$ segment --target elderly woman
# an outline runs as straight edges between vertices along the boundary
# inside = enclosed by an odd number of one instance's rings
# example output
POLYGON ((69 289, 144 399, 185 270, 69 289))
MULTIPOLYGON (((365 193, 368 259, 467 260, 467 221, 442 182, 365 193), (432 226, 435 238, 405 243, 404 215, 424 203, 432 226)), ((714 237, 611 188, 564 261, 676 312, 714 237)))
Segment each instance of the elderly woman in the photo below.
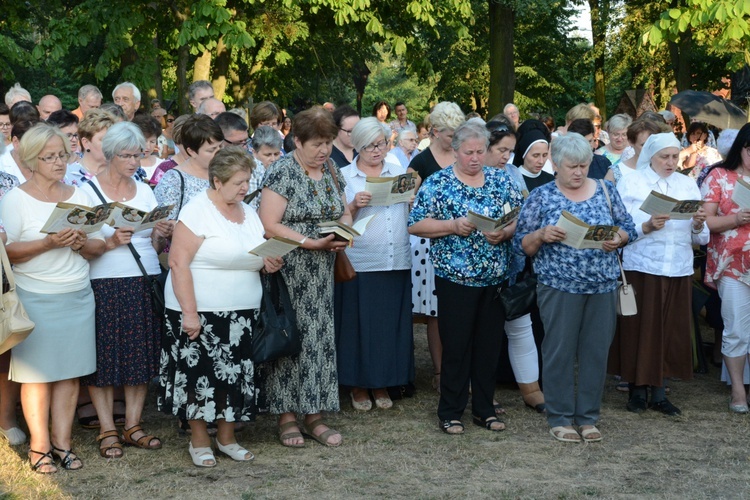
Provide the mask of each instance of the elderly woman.
POLYGON ((260 201, 260 192, 267 168, 275 161, 281 157, 282 145, 283 141, 277 130, 269 126, 260 126, 255 131, 252 138, 252 154, 255 160, 255 167, 250 182, 249 193, 256 193, 249 203, 253 208, 258 209, 260 201))
POLYGON ((209 163, 216 153, 221 150, 224 138, 221 128, 209 116, 196 114, 188 117, 183 124, 179 133, 180 145, 184 148, 187 159, 176 167, 166 172, 161 178, 154 191, 157 201, 164 205, 176 205, 170 218, 176 219, 181 209, 195 195, 206 190, 209 186, 209 178, 208 169, 209 163))
MULTIPOLYGON (((97 372, 81 380, 83 385, 87 386, 99 420, 100 433, 96 440, 100 443, 100 455, 105 458, 119 458, 123 456, 121 439, 116 430, 113 414, 114 387, 123 387, 126 409, 125 428, 122 435, 122 442, 145 449, 161 449, 161 441, 142 430, 140 423, 147 392, 147 385, 158 373, 159 349, 161 338, 161 312, 151 306, 150 281, 144 277, 128 245, 136 251, 143 266, 150 275, 158 275, 160 271, 157 253, 162 250, 172 231, 172 221, 158 221, 155 228, 135 232, 129 227, 112 228, 105 224, 101 230, 106 246, 102 255, 92 261, 90 275, 96 303, 96 328, 97 372)), ((99 203, 118 202, 141 211, 150 211, 158 205, 152 191, 146 184, 134 180, 132 176, 139 165, 146 143, 138 127, 129 121, 113 125, 102 140, 102 150, 107 162, 105 169, 81 188, 99 203)))
POLYGON ((750 299, 750 261, 747 257, 747 246, 750 239, 750 208, 742 208, 732 200, 735 187, 740 179, 750 182, 750 124, 746 124, 740 130, 725 160, 709 172, 701 186, 708 226, 711 232, 705 281, 708 286, 718 289, 721 300, 721 314, 724 324, 722 352, 732 385, 732 392, 729 410, 738 413, 748 413, 748 395, 743 384, 743 370, 750 351, 750 319, 746 313, 747 304, 750 299))
POLYGON ((352 143, 351 136, 353 128, 360 119, 359 114, 350 106, 345 104, 336 108, 333 113, 334 122, 338 128, 338 133, 333 142, 333 146, 331 155, 331 159, 341 168, 345 167, 351 163, 358 154, 352 143))
POLYGON ((371 390, 376 407, 386 409, 393 406, 386 387, 405 385, 414 380, 414 367, 411 304, 411 266, 409 236, 407 231, 408 203, 400 203, 388 206, 368 206, 373 196, 365 190, 367 177, 393 177, 406 173, 406 167, 386 161, 390 129, 371 116, 358 122, 352 132, 352 143, 359 153, 355 161, 341 171, 346 184, 346 196, 349 209, 355 221, 372 215, 376 216, 364 234, 346 252, 357 274, 354 280, 336 285, 336 324, 338 378, 341 385, 352 387, 351 396, 353 408, 366 411, 373 407, 367 390, 371 390))
MULTIPOLYGON (((410 241, 412 260, 412 313, 426 316, 428 346, 434 369, 433 387, 439 391, 440 385, 442 347, 439 336, 433 265, 429 257, 429 239, 412 236, 410 241)), ((450 102, 440 102, 433 109, 429 116, 432 139, 429 146, 410 163, 408 171, 415 171, 418 175, 416 182, 417 189, 431 175, 455 163, 455 155, 451 143, 455 129, 464 122, 465 116, 457 104, 450 102)))
POLYGON ((257 320, 262 294, 259 271, 274 272, 281 268, 282 259, 262 259, 247 252, 264 241, 262 225, 255 211, 243 203, 253 166, 252 160, 242 147, 228 147, 215 155, 209 163, 210 188, 194 196, 181 212, 175 230, 169 259, 170 273, 165 292, 167 323, 162 345, 158 407, 162 411, 188 420, 192 432, 189 449, 194 466, 214 467, 216 462, 207 428, 207 422, 217 422, 217 449, 236 461, 251 461, 254 455, 238 444, 235 437, 235 422, 247 422, 254 418, 255 408, 254 366, 249 358, 249 345, 257 320))
POLYGON ((191 115, 181 115, 174 120, 172 131, 172 138, 174 145, 175 151, 172 156, 158 164, 149 182, 153 188, 157 185, 166 172, 187 161, 188 157, 184 147, 181 143, 181 131, 184 124, 191 115))
POLYGON ((596 151, 596 154, 603 155, 613 164, 617 162, 625 149, 628 145, 627 134, 627 130, 632 122, 632 118, 628 115, 624 114, 618 114, 611 117, 607 122, 606 129, 610 142, 596 151))
MULTIPOLYGON (((525 405, 541 413, 545 411, 544 396, 539 385, 539 359, 533 331, 531 314, 526 314, 518 318, 504 321, 504 329, 508 339, 508 353, 511 366, 525 405)), ((488 166, 497 168, 506 172, 512 180, 519 191, 523 193, 527 190, 524 178, 517 167, 508 161, 516 145, 516 137, 512 130, 505 124, 498 121, 487 122, 487 128, 490 132, 489 146, 485 162, 488 166)), ((515 281, 518 274, 525 268, 527 259, 517 253, 512 256, 512 261, 509 273, 511 283, 515 281)), ((500 405, 495 403, 496 413, 505 413, 500 405)))
POLYGON ((270 166, 265 176, 260 211, 267 237, 280 236, 300 241, 302 246, 288 254, 281 272, 287 284, 302 339, 302 350, 298 356, 279 359, 263 367, 264 388, 267 394, 270 412, 279 415, 279 438, 284 446, 299 448, 305 445, 296 414, 304 415, 304 427, 308 435, 325 446, 340 446, 343 436, 325 425, 320 414, 324 411, 339 411, 339 406, 333 313, 333 269, 335 253, 345 249, 346 243, 334 240, 333 234, 320 238, 317 223, 336 220, 350 225, 351 218, 343 191, 345 184, 339 170, 329 159, 333 141, 339 132, 330 113, 322 108, 312 108, 295 115, 292 130, 296 150, 270 166))
POLYGON ((517 166, 523 176, 528 191, 553 181, 553 175, 543 170, 549 154, 549 144, 550 138, 545 125, 540 120, 528 119, 520 126, 517 132, 517 140, 513 160, 513 164, 517 166))
POLYGON ((58 202, 76 203, 91 206, 94 202, 86 193, 62 183, 70 153, 67 137, 56 127, 40 123, 25 134, 21 143, 22 161, 34 172, 29 180, 5 195, 0 206, 0 218, 4 223, 8 239, 7 251, 14 268, 18 295, 36 326, 31 335, 12 350, 10 373, 13 381, 22 383, 21 396, 25 419, 31 434, 29 456, 33 471, 52 474, 57 471, 54 459, 66 470, 79 470, 84 464, 71 449, 71 429, 79 387, 78 378, 96 370, 94 316, 94 297, 90 284, 88 259, 101 252, 104 243, 97 233, 88 236, 81 231, 65 228, 54 234, 40 233, 58 202))
POLYGON ((696 179, 698 178, 703 169, 718 162, 722 159, 717 149, 707 145, 709 134, 708 128, 705 123, 693 122, 688 129, 686 136, 689 145, 680 151, 679 164, 680 170, 686 171, 691 178, 696 179))
POLYGON ((633 286, 638 309, 638 315, 620 317, 618 330, 610 352, 610 372, 618 374, 630 382, 630 397, 626 408, 632 412, 641 412, 650 408, 670 416, 680 415, 681 411, 666 399, 664 381, 667 377, 692 378, 692 354, 690 336, 692 329, 692 305, 693 245, 707 244, 710 230, 705 226, 706 212, 702 207, 690 220, 671 220, 667 214, 649 215, 639 209, 653 190, 681 200, 700 200, 700 191, 693 180, 676 172, 680 146, 673 133, 659 133, 648 137, 639 156, 639 169, 618 183, 617 189, 624 204, 636 225, 638 239, 623 250, 623 265, 629 282, 633 286), (646 396, 650 386, 651 392, 650 405, 646 396))
POLYGON ((569 133, 552 143, 552 159, 557 175, 555 180, 532 191, 520 213, 513 246, 533 258, 533 266, 538 279, 537 300, 545 330, 542 352, 545 375, 545 394, 547 417, 551 435, 557 440, 566 442, 599 441, 603 436, 596 427, 599 416, 607 364, 607 354, 615 331, 617 291, 617 281, 620 274, 615 250, 636 237, 635 226, 611 183, 586 178, 592 155, 590 144, 579 134, 569 133), (601 249, 576 249, 562 243, 567 233, 555 225, 564 209, 590 225, 616 225, 620 228, 613 238, 604 242, 601 249), (576 361, 578 380, 576 388, 576 361))
POLYGON ((512 249, 509 242, 515 228, 515 223, 497 231, 481 233, 466 217, 468 210, 493 218, 502 216, 505 203, 514 208, 522 203, 522 195, 505 173, 497 169, 484 166, 489 137, 489 133, 481 122, 472 120, 457 127, 451 141, 457 157, 455 165, 430 176, 421 187, 409 219, 409 233, 432 239, 430 257, 435 269, 435 285, 439 306, 438 315, 440 338, 443 346, 438 413, 440 429, 449 434, 461 434, 465 430, 460 419, 467 405, 470 382, 472 389, 472 414, 474 423, 492 431, 502 431, 506 427, 495 415, 493 400, 496 369, 501 347, 501 340, 496 327, 504 321, 504 313, 496 296, 498 285, 508 278, 512 249))
POLYGON ((108 129, 118 122, 117 118, 109 112, 95 108, 86 112, 83 119, 78 125, 77 131, 82 151, 82 157, 78 162, 68 165, 65 179, 68 184, 79 187, 96 175, 105 168, 107 162, 102 151, 102 140, 108 129))
POLYGON ((392 153, 399 161, 404 168, 408 167, 410 163, 419 152, 416 148, 418 144, 416 130, 405 128, 399 132, 396 140, 397 146, 393 148, 392 153))
POLYGON ((642 149, 646 141, 651 135, 666 132, 657 122, 646 119, 639 119, 632 123, 627 130, 627 136, 628 142, 633 149, 634 155, 628 159, 616 162, 610 168, 605 178, 616 185, 624 178, 635 172, 642 149))

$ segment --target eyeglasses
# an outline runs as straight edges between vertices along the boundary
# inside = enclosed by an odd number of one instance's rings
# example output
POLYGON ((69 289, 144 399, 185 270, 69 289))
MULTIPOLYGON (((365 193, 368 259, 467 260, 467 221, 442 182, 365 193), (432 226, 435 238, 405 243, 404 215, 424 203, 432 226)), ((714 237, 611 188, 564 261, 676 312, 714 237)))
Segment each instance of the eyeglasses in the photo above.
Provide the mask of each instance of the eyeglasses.
POLYGON ((376 150, 380 150, 385 151, 385 148, 389 145, 388 141, 382 141, 380 142, 375 144, 371 144, 362 148, 362 150, 366 151, 367 152, 373 152, 376 150))
POLYGON ((174 118, 170 118, 165 120, 167 121, 165 122, 169 123, 173 123, 175 120, 174 118))
POLYGON ((0 123, 0 128, 11 128, 12 124, 9 122, 2 122, 4 123, 0 123))
POLYGON ((80 136, 76 133, 68 133, 65 135, 69 138, 67 139, 73 139, 77 140, 79 137, 80 136))
POLYGON ((130 154, 117 154, 116 156, 119 158, 127 161, 133 159, 142 159, 146 156, 145 153, 141 152, 142 153, 130 154))
POLYGON ((353 129, 349 129, 349 130, 342 128, 340 128, 340 130, 348 135, 351 135, 353 129))
POLYGON ((243 140, 237 141, 230 141, 224 138, 224 142, 228 144, 228 145, 246 147, 250 144, 251 144, 251 140, 252 139, 248 138, 243 140))
POLYGON ((37 157, 38 159, 47 164, 53 164, 60 160, 62 160, 65 164, 72 155, 68 153, 63 153, 56 155, 52 155, 45 157, 37 157))

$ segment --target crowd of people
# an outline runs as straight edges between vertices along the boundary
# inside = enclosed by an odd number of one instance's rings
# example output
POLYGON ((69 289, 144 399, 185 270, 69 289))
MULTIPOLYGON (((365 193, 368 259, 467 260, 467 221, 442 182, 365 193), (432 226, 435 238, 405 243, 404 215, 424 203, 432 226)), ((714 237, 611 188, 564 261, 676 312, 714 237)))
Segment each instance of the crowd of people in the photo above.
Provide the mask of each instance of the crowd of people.
POLYGON ((110 103, 93 84, 80 87, 77 110, 67 111, 57 96, 45 95, 36 106, 21 85, 13 86, 0 106, 0 232, 15 273, 18 294, 36 328, 26 340, 0 357, 0 432, 13 446, 28 442, 31 469, 44 474, 84 467, 70 443, 74 420, 98 431, 99 455, 108 460, 125 456, 124 445, 158 451, 163 441, 145 430, 141 419, 149 390, 155 390, 158 410, 172 417, 189 436, 189 457, 197 467, 216 467, 216 450, 236 461, 252 461, 254 454, 237 441, 236 430, 265 411, 277 417, 279 444, 298 449, 311 440, 332 448, 345 442, 341 433, 327 424, 326 416, 341 409, 341 389, 357 412, 393 408, 393 394, 413 391, 415 379, 413 317, 424 317, 437 401, 438 428, 450 436, 464 433, 463 417, 470 400, 471 422, 494 433, 505 430, 504 409, 494 396, 505 336, 512 372, 525 405, 546 417, 552 438, 563 442, 602 441, 598 426, 606 374, 618 375, 629 394, 626 409, 634 413, 650 410, 674 417, 682 411, 667 399, 669 378, 692 378, 694 249, 703 246, 707 256, 702 274, 715 297, 706 310, 732 387, 729 411, 748 414, 745 371, 750 349, 750 325, 742 309, 750 297, 750 208, 737 205, 750 179, 750 125, 715 136, 704 123, 692 123, 682 145, 669 124, 671 112, 613 115, 604 125, 596 107, 581 103, 567 112, 565 126, 555 129, 554 120, 524 119, 514 103, 491 119, 466 115, 455 102, 439 102, 421 124, 410 120, 406 103, 377 102, 367 118, 346 104, 314 106, 292 116, 271 101, 259 102, 251 110, 227 109, 206 80, 192 83, 187 96, 194 113, 178 116, 155 100, 142 111, 140 90, 128 81, 115 86, 110 103), (301 339, 300 353, 255 365, 250 355, 268 274, 286 283, 301 339), (171 214, 147 229, 104 226, 95 231, 67 228, 51 233, 41 231, 60 202, 88 207, 114 202, 145 213, 161 206, 171 214), (519 314, 509 316, 502 296, 530 275, 536 276, 536 301, 519 314), (606 235, 589 246, 576 245, 560 221, 567 216, 606 235), (648 213, 641 208, 654 195, 695 202, 687 213, 648 213), (282 257, 259 257, 249 251, 273 236, 297 241, 298 247, 282 257), (321 222, 368 225, 350 244, 319 232, 321 222), (618 284, 622 273, 635 290, 637 315, 617 316, 618 284), (357 276, 334 283, 334 263, 346 256, 357 276), (374 184, 393 181, 394 203, 375 195, 374 184), (511 212, 516 215, 503 225, 485 226, 478 221, 498 221, 511 212), (22 430, 15 411, 19 399, 29 436, 22 430))

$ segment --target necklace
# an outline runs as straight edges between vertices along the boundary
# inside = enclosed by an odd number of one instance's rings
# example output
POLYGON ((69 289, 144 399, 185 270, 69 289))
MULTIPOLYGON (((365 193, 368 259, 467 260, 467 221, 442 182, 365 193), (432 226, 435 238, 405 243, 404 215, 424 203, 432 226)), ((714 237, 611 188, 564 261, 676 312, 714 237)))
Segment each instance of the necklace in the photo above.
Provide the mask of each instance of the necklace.
MULTIPOLYGON (((114 194, 117 195, 113 198, 122 199, 119 201, 128 201, 131 189, 131 184, 126 179, 126 190, 124 194, 121 194, 119 186, 115 186, 110 180, 108 174, 106 182, 110 187, 114 189, 114 194)), ((100 183, 103 179, 100 175, 100 183)))
POLYGON ((321 213, 324 217, 333 218, 337 210, 336 198, 333 195, 333 188, 328 179, 331 175, 326 175, 326 169, 322 169, 322 176, 318 183, 322 183, 321 187, 310 177, 309 172, 297 155, 293 153, 295 161, 300 165, 304 172, 308 182, 308 186, 314 198, 317 202, 321 209, 321 213), (319 186, 322 189, 322 193, 319 192, 319 186))
POLYGON ((49 198, 33 179, 32 177, 31 182, 36 188, 43 196, 47 202, 52 203, 54 202, 49 199, 49 198))

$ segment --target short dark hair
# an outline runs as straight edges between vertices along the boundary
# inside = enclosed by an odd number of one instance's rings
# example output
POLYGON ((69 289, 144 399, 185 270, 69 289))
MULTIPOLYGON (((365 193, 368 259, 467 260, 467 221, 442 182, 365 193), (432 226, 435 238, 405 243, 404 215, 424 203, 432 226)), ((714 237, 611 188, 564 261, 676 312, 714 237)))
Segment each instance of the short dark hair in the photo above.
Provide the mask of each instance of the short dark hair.
POLYGON ((394 111, 395 109, 395 108, 402 105, 406 107, 406 106, 405 102, 401 101, 397 102, 394 106, 394 111))
POLYGON ((37 118, 38 119, 22 120, 13 123, 11 132, 11 136, 16 138, 20 141, 26 132, 38 124, 43 122, 37 118))
POLYGON ((13 124, 19 121, 27 121, 31 120, 38 121, 40 117, 38 110, 33 104, 27 101, 20 101, 11 106, 9 114, 11 123, 13 124))
POLYGON ((643 132, 649 132, 651 135, 665 132, 662 127, 666 123, 659 123, 650 119, 639 118, 630 125, 627 130, 627 136, 628 140, 631 144, 635 144, 638 139, 638 136, 643 132))
POLYGON ((340 128, 342 123, 345 118, 352 116, 359 116, 356 110, 346 103, 337 107, 334 111, 332 115, 335 123, 338 128, 340 128))
POLYGON ((235 113, 229 112, 221 112, 214 120, 219 126, 225 135, 229 132, 234 131, 247 131, 248 127, 247 123, 243 117, 235 113))
POLYGON ((158 138, 162 133, 162 129, 158 120, 150 115, 136 115, 131 122, 139 128, 145 138, 153 137, 154 136, 158 138))
POLYGON ((61 109, 54 112, 50 114, 46 121, 51 124, 55 125, 61 128, 67 127, 71 125, 78 124, 79 120, 78 116, 69 111, 65 109, 61 109))
POLYGON ((372 116, 377 116, 377 111, 383 106, 385 106, 387 110, 387 114, 386 119, 390 118, 391 112, 391 107, 386 101, 382 100, 377 102, 376 102, 374 106, 373 107, 372 116))
POLYGON ((201 146, 210 140, 217 142, 223 141, 224 137, 221 129, 217 123, 207 115, 193 114, 185 122, 182 128, 180 136, 182 145, 187 149, 189 148, 195 152, 199 150, 201 146))
POLYGON ((303 144, 312 139, 317 138, 322 138, 328 140, 332 140, 336 138, 338 134, 338 128, 335 124, 331 113, 321 107, 318 106, 305 110, 295 116, 293 120, 292 131, 296 139, 303 144))
POLYGON ((220 183, 225 183, 229 181, 233 175, 240 171, 251 173, 255 167, 255 163, 244 148, 236 146, 229 146, 218 151, 209 163, 208 170, 210 187, 215 189, 215 185, 214 178, 218 179, 220 183))
POLYGON ((573 120, 566 130, 569 132, 574 132, 579 134, 585 137, 586 135, 593 134, 595 130, 592 120, 580 118, 573 120))
POLYGON ((486 123, 486 127, 490 134, 489 146, 493 146, 497 144, 506 137, 513 136, 515 139, 515 134, 512 126, 507 119, 505 121, 497 120, 492 120, 486 123))
POLYGON ((10 111, 8 107, 5 103, 0 103, 0 115, 9 115, 10 111))
POLYGON ((278 106, 274 103, 270 101, 264 101, 255 105, 252 109, 249 116, 250 124, 253 129, 257 128, 261 123, 275 118, 280 124, 283 120, 283 114, 278 106))

